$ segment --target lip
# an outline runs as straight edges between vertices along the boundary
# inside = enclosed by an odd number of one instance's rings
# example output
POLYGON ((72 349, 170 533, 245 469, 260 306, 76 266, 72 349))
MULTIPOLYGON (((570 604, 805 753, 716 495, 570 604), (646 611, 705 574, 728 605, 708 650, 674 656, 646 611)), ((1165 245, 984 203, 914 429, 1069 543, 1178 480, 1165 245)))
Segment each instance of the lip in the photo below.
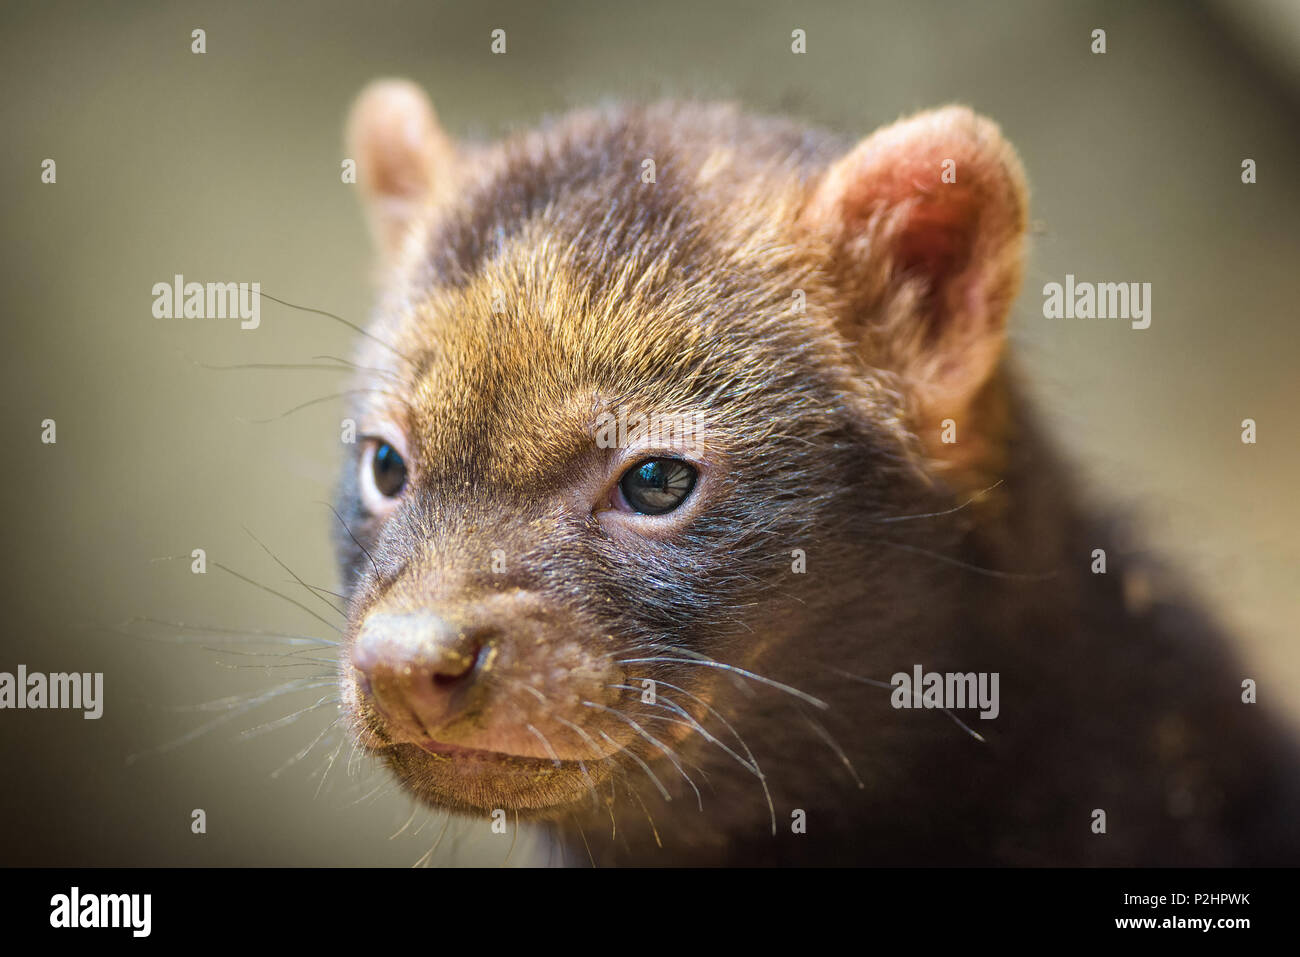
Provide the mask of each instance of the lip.
POLYGON ((576 765, 574 761, 558 760, 547 757, 517 755, 504 752, 453 745, 427 738, 414 743, 416 747, 437 757, 469 761, 490 762, 500 764, 544 765, 550 767, 576 765))
POLYGON ((561 759, 558 767, 552 759, 517 756, 508 753, 452 745, 426 738, 391 744, 382 749, 385 759, 411 793, 430 806, 470 813, 481 813, 500 808, 513 808, 523 815, 552 814, 556 808, 590 799, 598 784, 606 780, 613 771, 608 762, 580 762, 561 759))
POLYGON ((432 739, 425 739, 414 743, 424 751, 439 756, 455 756, 459 755, 470 756, 506 756, 490 751, 470 748, 439 742, 432 739))

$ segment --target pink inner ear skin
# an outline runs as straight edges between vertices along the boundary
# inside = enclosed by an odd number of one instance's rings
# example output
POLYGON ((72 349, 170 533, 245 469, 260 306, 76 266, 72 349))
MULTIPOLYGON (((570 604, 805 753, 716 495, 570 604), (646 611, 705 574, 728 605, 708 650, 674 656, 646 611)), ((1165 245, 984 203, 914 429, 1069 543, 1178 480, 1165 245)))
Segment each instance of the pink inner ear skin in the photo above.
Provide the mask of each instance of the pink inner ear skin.
POLYGON ((907 215, 896 241, 894 253, 894 272, 896 276, 919 275, 926 277, 934 289, 963 269, 970 259, 978 217, 978 210, 969 191, 950 187, 951 191, 920 198, 907 215))

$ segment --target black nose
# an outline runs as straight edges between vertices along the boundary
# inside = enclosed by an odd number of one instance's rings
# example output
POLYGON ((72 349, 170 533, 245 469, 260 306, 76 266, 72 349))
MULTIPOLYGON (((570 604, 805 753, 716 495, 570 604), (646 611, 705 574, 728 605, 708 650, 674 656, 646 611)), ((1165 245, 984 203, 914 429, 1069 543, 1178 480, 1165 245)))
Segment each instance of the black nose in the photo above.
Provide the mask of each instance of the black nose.
POLYGON ((350 654, 362 686, 389 720, 414 723, 413 729, 428 733, 455 718, 468 705, 486 660, 488 647, 486 630, 454 624, 436 615, 424 612, 407 614, 375 613, 364 620, 350 654))

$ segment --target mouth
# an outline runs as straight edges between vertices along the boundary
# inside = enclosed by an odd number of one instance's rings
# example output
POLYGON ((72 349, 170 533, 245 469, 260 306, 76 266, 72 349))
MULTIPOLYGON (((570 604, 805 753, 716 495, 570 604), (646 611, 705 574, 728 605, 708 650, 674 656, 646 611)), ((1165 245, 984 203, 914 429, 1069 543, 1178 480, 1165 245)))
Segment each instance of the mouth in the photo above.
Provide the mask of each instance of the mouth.
POLYGON ((615 772, 608 757, 552 758, 440 741, 425 733, 396 736, 372 709, 361 708, 357 731, 363 747, 386 764, 408 793, 421 802, 435 809, 477 815, 505 808, 527 817, 552 818, 563 816, 566 810, 591 798, 594 791, 615 772))
POLYGON ((412 795, 431 807, 478 815, 498 809, 509 809, 527 817, 554 817, 591 796, 612 771, 607 761, 558 760, 515 755, 491 750, 470 748, 426 740, 415 743, 394 743, 382 749, 380 755, 412 795))
POLYGON ((410 743, 427 753, 436 757, 447 758, 460 762, 488 762, 503 765, 514 765, 520 767, 534 767, 543 765, 558 768, 568 767, 577 768, 582 764, 591 763, 549 757, 543 758, 531 755, 521 755, 487 749, 469 747, 437 741, 430 737, 410 743))
POLYGON ((467 717, 464 724, 449 724, 450 734, 434 736, 411 715, 386 716, 363 683, 350 673, 345 674, 343 700, 359 745, 385 763, 412 796, 433 808, 477 815, 503 808, 530 817, 559 817, 576 804, 591 800, 598 787, 621 768, 613 758, 628 746, 621 736, 611 737, 596 730, 584 732, 579 724, 586 715, 573 715, 557 728, 533 712, 508 710, 504 715, 481 710, 467 717), (603 736, 609 750, 595 744, 603 736))
POLYGON ((403 751, 417 755, 426 754, 438 760, 439 765, 455 764, 468 767, 475 765, 491 765, 525 771, 547 768, 584 770, 596 767, 620 749, 612 740, 610 752, 572 756, 549 748, 547 755, 528 750, 516 751, 508 748, 511 741, 524 745, 531 727, 498 729, 496 738, 504 747, 474 746, 435 739, 424 729, 417 730, 409 725, 396 727, 372 701, 362 699, 364 705, 358 709, 360 730, 359 740, 367 751, 380 757, 403 751))

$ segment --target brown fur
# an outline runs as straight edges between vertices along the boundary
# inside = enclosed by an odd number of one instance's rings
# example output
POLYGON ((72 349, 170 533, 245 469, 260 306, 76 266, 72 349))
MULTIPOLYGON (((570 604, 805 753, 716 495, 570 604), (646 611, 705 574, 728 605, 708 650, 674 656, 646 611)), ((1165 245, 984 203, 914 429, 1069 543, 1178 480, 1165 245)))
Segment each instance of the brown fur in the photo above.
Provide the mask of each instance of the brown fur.
POLYGON ((666 104, 580 113, 410 175, 401 165, 430 151, 387 146, 382 121, 357 152, 383 168, 368 188, 391 211, 391 184, 441 183, 399 198, 409 209, 403 226, 376 230, 387 250, 385 291, 359 360, 368 393, 355 409, 362 434, 402 433, 413 482, 390 516, 367 514, 356 492, 358 462, 346 462, 339 499, 352 534, 339 540, 352 598, 350 635, 376 613, 425 609, 488 638, 493 656, 453 720, 431 732, 438 741, 517 755, 507 762, 430 755, 412 743, 420 733, 379 716, 344 661, 343 691, 358 734, 423 801, 481 815, 497 807, 553 821, 572 861, 655 863, 1223 863, 1293 859, 1296 827, 1285 812, 1294 763, 1287 741, 1262 708, 1238 702, 1241 674, 1203 614, 1182 600, 1131 612, 1119 583, 1133 572, 1111 530, 1086 518, 1070 476, 1042 437, 1001 352, 1006 315, 1019 281, 1027 199, 1020 165, 993 125, 961 109, 933 113, 852 144, 781 120, 753 119, 730 107, 666 104), (618 466, 591 438, 597 415, 619 407, 705 414, 701 485, 674 525, 615 525, 599 509, 618 466), (885 681, 919 662, 929 670, 1000 672, 1003 710, 995 722, 963 715, 987 740, 977 741, 939 712, 892 709, 885 681), (943 194, 935 161, 957 158, 958 188, 943 194), (959 420, 957 447, 938 442, 940 420, 959 420), (1109 574, 1089 573, 1092 548, 1108 549, 1109 574), (659 705, 641 704, 641 680, 659 681, 659 705), (1092 808, 1108 810, 1109 834, 1090 832, 1092 808), (793 810, 807 812, 808 834, 791 834, 793 810), (657 183, 641 182, 644 158, 655 159, 657 183), (807 574, 792 572, 793 550, 806 551, 807 574))

